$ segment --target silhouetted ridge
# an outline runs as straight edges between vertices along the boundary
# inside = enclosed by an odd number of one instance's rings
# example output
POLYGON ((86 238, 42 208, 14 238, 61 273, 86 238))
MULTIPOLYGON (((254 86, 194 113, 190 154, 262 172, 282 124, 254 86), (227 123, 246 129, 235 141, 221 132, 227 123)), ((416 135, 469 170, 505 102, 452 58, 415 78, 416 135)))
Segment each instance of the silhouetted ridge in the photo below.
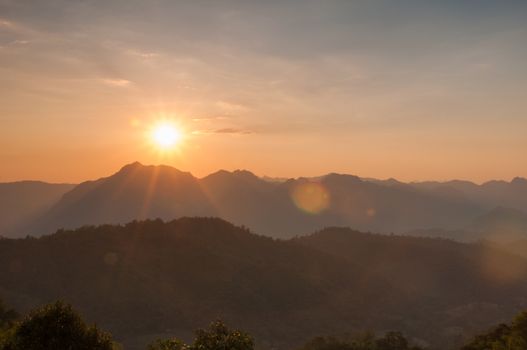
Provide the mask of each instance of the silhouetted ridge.
MULTIPOLYGON (((505 182, 488 183, 480 186, 462 181, 416 183, 408 184, 401 183, 394 179, 382 180, 363 180, 353 175, 331 173, 321 177, 292 179, 282 182, 267 181, 246 170, 236 170, 232 172, 222 170, 200 179, 188 173, 166 165, 152 166, 135 162, 125 166, 112 176, 82 183, 68 193, 59 201, 37 219, 31 218, 26 228, 19 230, 18 235, 50 233, 59 228, 73 228, 88 224, 123 223, 136 219, 161 218, 168 220, 184 216, 218 216, 236 224, 249 227, 256 232, 275 237, 290 237, 319 229, 328 226, 349 226, 365 231, 405 233, 436 229, 461 233, 470 226, 474 218, 482 215, 497 206, 502 206, 527 210, 527 187, 521 184, 525 181, 518 178, 509 183, 505 182), (323 194, 326 202, 316 212, 308 208, 319 199, 312 197, 323 194), (318 189, 313 193, 313 186, 304 186, 310 183, 318 183, 318 189)), ((470 234, 470 239, 485 238, 484 235, 470 234)))
POLYGON ((250 183, 260 183, 264 181, 251 172, 246 170, 236 170, 232 172, 227 171, 222 169, 203 178, 202 181, 207 182, 218 181, 218 182, 222 181, 226 181, 235 182, 241 180, 250 183))
POLYGON ((180 171, 170 166, 144 166, 137 162, 126 166, 113 175, 96 181, 83 183, 68 193, 44 216, 32 225, 29 232, 38 233, 48 233, 58 228, 73 228, 85 225, 124 223, 135 219, 156 218, 171 219, 184 216, 214 216, 215 212, 199 183, 190 173, 180 171))
POLYGON ((520 177, 515 177, 511 182, 512 185, 521 186, 527 186, 527 179, 520 177))
POLYGON ((136 170, 136 169, 144 167, 145 166, 141 163, 137 161, 134 162, 129 164, 124 165, 118 172, 119 173, 125 173, 136 170))
POLYGON ((354 175, 341 174, 335 173, 331 173, 324 176, 323 177, 323 181, 338 184, 363 183, 362 182, 362 180, 358 177, 354 175))

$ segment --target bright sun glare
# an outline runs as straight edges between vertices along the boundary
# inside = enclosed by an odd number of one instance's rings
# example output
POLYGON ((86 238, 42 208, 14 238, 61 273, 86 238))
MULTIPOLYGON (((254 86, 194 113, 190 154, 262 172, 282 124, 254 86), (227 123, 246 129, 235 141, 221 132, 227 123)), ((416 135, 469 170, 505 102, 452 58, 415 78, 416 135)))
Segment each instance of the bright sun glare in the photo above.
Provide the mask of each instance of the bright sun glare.
POLYGON ((157 147, 162 150, 169 150, 175 147, 181 141, 182 137, 181 130, 177 126, 172 123, 168 122, 160 122, 153 127, 150 135, 152 140, 157 147))

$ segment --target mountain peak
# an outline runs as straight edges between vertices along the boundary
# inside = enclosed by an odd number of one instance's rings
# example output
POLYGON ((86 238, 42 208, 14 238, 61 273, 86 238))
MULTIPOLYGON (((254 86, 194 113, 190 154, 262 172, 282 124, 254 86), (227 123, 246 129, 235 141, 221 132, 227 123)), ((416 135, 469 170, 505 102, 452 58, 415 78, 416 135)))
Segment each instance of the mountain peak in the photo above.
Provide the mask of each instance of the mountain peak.
POLYGON ((132 170, 144 167, 144 165, 138 161, 135 161, 135 162, 128 164, 124 165, 118 172, 118 173, 131 171, 132 170))
POLYGON ((232 172, 223 169, 218 171, 217 171, 205 177, 204 179, 227 179, 231 178, 232 179, 236 178, 241 179, 253 181, 257 180, 261 180, 260 178, 253 173, 247 170, 242 170, 238 169, 232 172))
POLYGON ((362 180, 358 177, 354 175, 344 174, 334 173, 330 173, 322 177, 325 182, 346 183, 362 183, 362 180))
POLYGON ((243 169, 238 169, 234 171, 233 174, 239 177, 247 179, 258 179, 260 178, 250 171, 243 169))
POLYGON ((164 173, 170 173, 187 176, 193 177, 191 173, 189 172, 182 171, 172 166, 166 165, 145 165, 137 161, 133 162, 124 166, 116 173, 111 176, 126 174, 124 175, 129 175, 130 173, 139 171, 143 172, 160 171, 164 173))

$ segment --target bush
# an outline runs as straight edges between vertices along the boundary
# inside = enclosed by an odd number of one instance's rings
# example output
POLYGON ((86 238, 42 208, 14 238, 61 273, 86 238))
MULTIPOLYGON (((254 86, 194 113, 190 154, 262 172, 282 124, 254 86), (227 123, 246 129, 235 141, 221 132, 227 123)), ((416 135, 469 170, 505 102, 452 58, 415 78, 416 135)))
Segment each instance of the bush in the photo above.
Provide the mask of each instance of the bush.
POLYGON ((114 350, 115 346, 110 335, 100 330, 95 326, 87 326, 78 313, 73 310, 71 306, 60 302, 56 302, 33 311, 18 323, 14 325, 8 333, 4 341, 3 350, 114 350))
POLYGON ((193 345, 187 345, 175 338, 166 340, 159 340, 149 345, 148 350, 254 350, 254 342, 251 336, 244 332, 237 330, 231 330, 221 321, 215 321, 209 325, 209 329, 200 329, 196 331, 196 336, 193 345))

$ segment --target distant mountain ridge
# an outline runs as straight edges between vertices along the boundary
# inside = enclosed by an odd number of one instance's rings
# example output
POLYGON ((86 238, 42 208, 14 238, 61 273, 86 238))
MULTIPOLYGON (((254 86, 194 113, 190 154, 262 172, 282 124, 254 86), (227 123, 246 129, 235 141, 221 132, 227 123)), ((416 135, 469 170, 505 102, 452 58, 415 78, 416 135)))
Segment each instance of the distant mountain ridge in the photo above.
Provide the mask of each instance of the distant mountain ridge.
POLYGON ((399 232, 422 227, 438 227, 455 228, 469 223, 472 218, 483 213, 481 209, 469 201, 435 196, 408 186, 390 187, 364 181, 357 176, 332 173, 316 179, 301 178, 288 180, 284 182, 268 182, 247 171, 219 171, 201 179, 168 166, 145 166, 139 163, 133 163, 125 166, 118 172, 108 177, 83 183, 64 195, 53 207, 28 227, 26 232, 38 235, 52 232, 59 228, 73 228, 91 224, 122 223, 136 219, 159 218, 167 220, 184 216, 217 216, 240 225, 244 225, 260 233, 275 237, 290 237, 328 226, 350 226, 358 229, 385 232, 399 232), (317 212, 312 212, 308 206, 319 200, 326 201, 317 212))
POLYGON ((6 236, 14 234, 23 227, 30 221, 41 215, 59 200, 62 195, 73 189, 76 186, 72 184, 53 184, 37 181, 18 181, 20 182, 0 183, 0 236, 6 236))
POLYGON ((489 212, 475 219, 471 226, 472 231, 485 232, 489 239, 498 236, 505 238, 510 241, 513 241, 519 239, 527 239, 526 233, 527 231, 527 213, 516 209, 501 207, 497 207, 489 212))
MULTIPOLYGON (((169 166, 146 166, 136 162, 127 165, 111 176, 80 184, 48 204, 50 208, 37 217, 28 216, 26 226, 9 235, 38 235, 50 233, 60 228, 74 228, 89 224, 124 223, 135 219, 158 218, 169 220, 184 216, 211 216, 220 217, 239 225, 244 225, 259 233, 275 237, 289 237, 303 234, 328 226, 349 226, 365 231, 406 233, 440 229, 449 231, 472 230, 474 220, 486 214, 498 206, 527 210, 527 179, 517 178, 510 182, 495 181, 480 185, 464 181, 410 183, 406 184, 393 179, 386 180, 364 179, 351 175, 334 173, 314 178, 281 179, 277 181, 261 178, 246 170, 227 171, 221 170, 200 179, 169 166)), ((478 231, 469 235, 471 240, 481 236, 478 231)), ((467 241, 467 236, 458 238, 467 241)))
POLYGON ((462 181, 456 180, 445 182, 432 182, 410 183, 409 185, 422 190, 432 191, 439 194, 456 193, 473 202, 478 204, 487 209, 492 209, 496 207, 509 207, 527 212, 527 178, 516 177, 509 182, 493 180, 478 185, 468 181, 462 181))

